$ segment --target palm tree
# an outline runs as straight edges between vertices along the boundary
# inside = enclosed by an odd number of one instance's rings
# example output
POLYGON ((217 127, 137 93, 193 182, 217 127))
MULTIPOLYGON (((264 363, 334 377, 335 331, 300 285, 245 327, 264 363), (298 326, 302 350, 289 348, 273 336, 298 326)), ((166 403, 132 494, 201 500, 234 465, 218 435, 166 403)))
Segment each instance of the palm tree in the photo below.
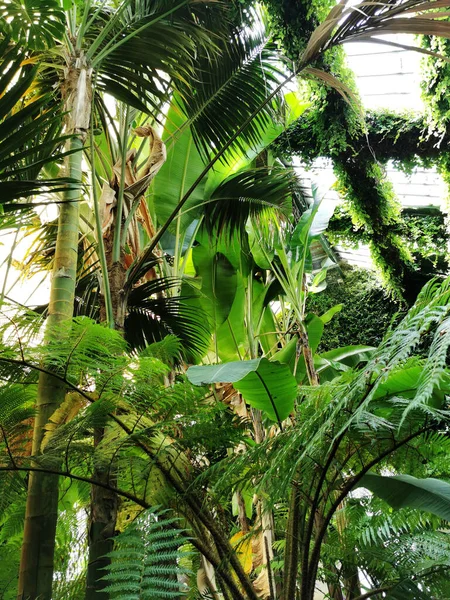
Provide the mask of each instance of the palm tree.
MULTIPOLYGON (((181 80, 191 70, 195 47, 211 42, 208 36, 199 26, 201 13, 206 4, 199 3, 192 11, 188 3, 124 2, 114 9, 88 1, 80 10, 74 3, 65 13, 56 1, 46 3, 44 10, 40 5, 26 7, 18 2, 8 3, 3 9, 4 25, 13 17, 10 34, 27 45, 30 50, 47 50, 51 56, 50 66, 45 66, 45 76, 56 82, 65 120, 65 133, 70 139, 68 149, 67 176, 78 184, 67 189, 60 208, 46 336, 49 341, 59 325, 72 318, 76 278, 82 174, 82 152, 91 124, 91 108, 100 92, 110 93, 146 110, 145 101, 151 105, 164 96, 164 77, 181 80), (36 33, 36 16, 45 41, 44 48, 36 33), (165 42, 170 37, 170 46, 165 42)), ((56 478, 37 473, 30 476, 18 596, 51 598, 54 544, 57 515, 58 488, 56 478)), ((39 455, 46 424, 64 399, 65 387, 50 375, 42 374, 39 385, 33 441, 33 455, 39 455)))

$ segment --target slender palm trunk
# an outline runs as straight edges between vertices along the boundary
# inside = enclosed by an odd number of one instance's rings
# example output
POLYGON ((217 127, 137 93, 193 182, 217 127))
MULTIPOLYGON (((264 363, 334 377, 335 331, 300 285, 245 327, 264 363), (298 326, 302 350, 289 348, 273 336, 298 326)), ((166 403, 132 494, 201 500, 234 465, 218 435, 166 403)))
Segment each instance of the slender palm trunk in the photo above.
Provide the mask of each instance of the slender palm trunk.
MULTIPOLYGON (((135 173, 130 154, 126 152, 126 143, 124 144, 122 159, 115 166, 117 179, 110 182, 111 190, 114 190, 117 199, 116 210, 112 222, 104 233, 104 239, 98 242, 104 244, 106 267, 108 275, 113 321, 110 325, 120 332, 124 331, 127 301, 127 297, 125 292, 127 271, 125 265, 125 255, 123 247, 119 245, 117 257, 114 240, 120 240, 126 221, 126 214, 117 210, 121 193, 126 188, 140 182, 142 186, 138 195, 144 194, 151 181, 166 159, 165 146, 152 127, 139 127, 134 131, 138 136, 148 138, 150 145, 149 157, 145 166, 139 174, 135 173)), ((89 554, 85 600, 108 600, 109 594, 103 590, 108 584, 101 580, 105 574, 104 568, 112 562, 106 555, 113 550, 117 515, 119 507, 119 498, 116 494, 98 486, 93 486, 91 490, 91 498, 89 532, 89 554)), ((109 485, 115 485, 116 470, 114 464, 110 467, 94 467, 93 479, 109 485)), ((154 227, 146 208, 142 207, 148 235, 154 234, 154 227)), ((105 436, 105 428, 97 428, 94 433, 96 447, 105 436)), ((101 322, 107 322, 107 312, 104 298, 101 298, 100 317, 101 322)), ((128 124, 125 123, 123 134, 126 141, 128 124)), ((137 230, 134 235, 137 241, 139 234, 137 230)), ((127 212, 132 209, 129 205, 127 212)), ((130 246, 134 245, 129 239, 130 246)))
MULTIPOLYGON (((55 539, 58 509, 58 477, 35 472, 30 473, 19 578, 18 598, 22 600, 50 600, 52 593, 55 539)), ((75 289, 78 250, 80 185, 74 185, 66 192, 60 212, 46 332, 46 344, 54 343, 55 329, 72 318, 75 289)), ((75 135, 70 142, 71 154, 68 159, 67 175, 81 184, 82 149, 90 118, 91 88, 90 72, 85 63, 83 55, 70 58, 62 88, 65 98, 65 109, 68 114, 67 132, 75 135)), ((66 391, 64 384, 49 375, 41 374, 38 386, 32 450, 33 456, 39 457, 46 424, 64 399, 66 391)))
MULTIPOLYGON (((86 584, 85 600, 108 600, 109 593, 104 591, 108 583, 102 580, 105 574, 105 568, 111 563, 111 559, 106 555, 113 550, 115 529, 119 504, 119 499, 117 494, 105 488, 93 485, 91 489, 91 495, 89 525, 89 553, 86 584)), ((125 301, 123 291, 125 283, 126 271, 121 262, 115 264, 112 260, 112 236, 108 236, 105 242, 105 250, 111 296, 112 309, 115 329, 123 333, 125 316, 125 301)), ((94 466, 93 479, 109 485, 116 485, 116 469, 114 464, 94 466)), ((94 446, 98 446, 104 438, 108 426, 94 429, 94 446)), ((106 321, 106 312, 104 299, 101 300, 100 317, 102 321, 106 321)))
MULTIPOLYGON (((102 579, 106 573, 104 569, 112 562, 107 554, 113 550, 114 543, 113 538, 115 531, 118 507, 118 495, 113 491, 94 485, 91 489, 91 496, 89 530, 89 553, 85 596, 86 600, 107 600, 110 596, 104 590, 107 585, 102 579)), ((93 479, 111 485, 116 484, 115 469, 103 465, 94 468, 93 479)), ((96 447, 103 440, 105 433, 105 428, 95 428, 94 433, 94 443, 96 447)))

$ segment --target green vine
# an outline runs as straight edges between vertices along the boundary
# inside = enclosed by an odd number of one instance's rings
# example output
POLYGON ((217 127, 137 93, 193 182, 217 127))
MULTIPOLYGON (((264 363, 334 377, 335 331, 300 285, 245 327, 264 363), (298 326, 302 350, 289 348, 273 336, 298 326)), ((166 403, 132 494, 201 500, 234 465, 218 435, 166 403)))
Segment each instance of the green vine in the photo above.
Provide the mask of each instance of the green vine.
MULTIPOLYGON (((444 160, 450 156, 445 150, 450 147, 450 136, 429 132, 427 118, 413 113, 394 114, 387 111, 373 111, 366 114, 367 133, 360 132, 358 137, 353 135, 350 143, 344 139, 336 139, 328 134, 327 120, 342 118, 337 113, 338 106, 333 106, 333 110, 325 116, 320 108, 315 107, 290 128, 285 137, 277 143, 276 152, 283 156, 292 153, 300 154, 307 165, 319 157, 332 158, 337 179, 337 189, 346 200, 345 229, 353 232, 351 236, 366 244, 370 247, 373 260, 382 278, 384 284, 396 297, 413 296, 411 286, 416 287, 413 275, 426 257, 411 245, 405 232, 405 223, 391 184, 384 176, 383 165, 391 160, 400 168, 409 174, 415 166, 429 167, 435 164, 440 165, 441 173, 444 160)), ((435 253, 441 266, 445 263, 444 252, 435 247, 435 253)), ((443 242, 439 242, 441 248, 446 248, 446 235, 443 242)), ((425 272, 430 273, 429 265, 425 272)))
MULTIPOLYGON (((438 209, 429 208, 425 209, 404 209, 397 227, 392 232, 401 237, 412 259, 412 267, 416 273, 428 274, 434 271, 445 273, 449 267, 447 253, 447 235, 445 217, 438 209)), ((356 248, 361 244, 369 244, 371 238, 364 227, 355 227, 348 204, 339 206, 331 220, 326 234, 331 244, 356 248)))
MULTIPOLYGON (((447 126, 450 119, 450 101, 447 97, 447 91, 450 87, 450 64, 432 58, 430 62, 425 86, 432 101, 428 117, 411 114, 393 114, 388 111, 367 112, 364 124, 359 112, 347 103, 336 90, 326 86, 320 81, 308 81, 308 97, 311 101, 311 107, 277 142, 273 149, 274 153, 289 160, 293 154, 299 155, 308 166, 319 157, 330 158, 333 162, 339 190, 346 199, 351 226, 370 247, 373 260, 387 289, 398 298, 412 296, 413 274, 417 272, 417 252, 405 234, 405 222, 391 185, 383 174, 384 165, 391 160, 400 168, 409 173, 417 165, 428 167, 435 163, 450 186, 450 137, 447 133, 447 126)), ((264 0, 274 39, 281 45, 287 57, 293 61, 297 60, 312 32, 328 13, 333 3, 302 0, 264 0)), ((335 76, 358 96, 353 74, 347 66, 344 50, 340 47, 327 52, 317 66, 335 76)), ((445 53, 450 42, 446 40, 431 40, 432 50, 445 53)), ((249 0, 237 0, 242 7, 249 6, 249 0)))

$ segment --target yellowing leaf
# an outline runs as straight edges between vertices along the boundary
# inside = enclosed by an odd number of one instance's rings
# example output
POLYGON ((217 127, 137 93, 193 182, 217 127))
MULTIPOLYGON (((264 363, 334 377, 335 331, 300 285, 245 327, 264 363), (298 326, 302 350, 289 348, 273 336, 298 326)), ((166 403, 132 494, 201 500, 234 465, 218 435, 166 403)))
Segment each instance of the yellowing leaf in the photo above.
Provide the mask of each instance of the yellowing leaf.
POLYGON ((252 569, 252 537, 247 533, 239 532, 233 536, 230 540, 231 545, 236 549, 236 553, 241 563, 246 574, 250 573, 252 569))

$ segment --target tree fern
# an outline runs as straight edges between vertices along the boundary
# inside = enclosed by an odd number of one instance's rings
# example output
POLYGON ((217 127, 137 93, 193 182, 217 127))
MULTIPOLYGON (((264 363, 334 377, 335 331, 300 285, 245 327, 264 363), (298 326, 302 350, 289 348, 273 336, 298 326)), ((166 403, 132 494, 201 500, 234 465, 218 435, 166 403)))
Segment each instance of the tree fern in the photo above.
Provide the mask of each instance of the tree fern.
POLYGON ((109 583, 106 589, 110 594, 111 598, 119 598, 123 600, 158 600, 168 598, 180 598, 181 588, 178 578, 180 575, 188 573, 187 569, 180 564, 181 559, 191 554, 179 549, 187 540, 182 529, 178 528, 178 519, 168 517, 167 511, 162 511, 157 508, 151 508, 136 519, 127 529, 116 538, 116 549, 109 554, 112 561, 111 565, 107 567, 107 573, 103 578, 109 583))

